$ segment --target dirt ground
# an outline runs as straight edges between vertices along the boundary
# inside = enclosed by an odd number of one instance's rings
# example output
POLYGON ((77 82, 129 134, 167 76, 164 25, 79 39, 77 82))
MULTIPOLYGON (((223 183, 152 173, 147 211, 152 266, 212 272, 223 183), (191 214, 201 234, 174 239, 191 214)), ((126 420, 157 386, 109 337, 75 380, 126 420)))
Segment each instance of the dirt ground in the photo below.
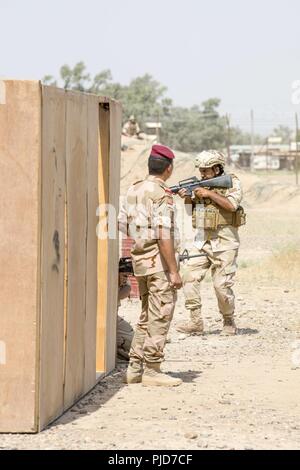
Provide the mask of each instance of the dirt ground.
MULTIPOLYGON (((248 216, 248 224, 240 229, 241 241, 238 273, 235 286, 236 302, 236 320, 239 330, 236 337, 221 337, 219 333, 222 325, 210 278, 205 279, 202 290, 206 334, 202 337, 183 337, 175 331, 174 325, 185 317, 183 293, 180 293, 170 334, 171 343, 166 345, 166 360, 162 368, 183 379, 182 386, 171 389, 145 387, 140 384, 125 386, 120 380, 126 364, 119 362, 114 372, 103 380, 84 398, 67 413, 39 435, 0 435, 0 449, 238 449, 300 449, 300 311, 299 306, 300 282, 300 251, 299 244, 300 198, 299 190, 294 184, 294 176, 289 173, 265 173, 251 175, 239 170, 235 170, 242 180, 245 190, 245 205, 248 216)), ((132 180, 143 175, 147 154, 139 142, 139 150, 129 148, 123 153, 121 185, 123 193, 132 180)), ((119 313, 134 325, 139 312, 139 300, 124 300, 119 313)), ((193 169, 190 159, 182 154, 178 160, 179 167, 172 181, 190 176, 193 169)))

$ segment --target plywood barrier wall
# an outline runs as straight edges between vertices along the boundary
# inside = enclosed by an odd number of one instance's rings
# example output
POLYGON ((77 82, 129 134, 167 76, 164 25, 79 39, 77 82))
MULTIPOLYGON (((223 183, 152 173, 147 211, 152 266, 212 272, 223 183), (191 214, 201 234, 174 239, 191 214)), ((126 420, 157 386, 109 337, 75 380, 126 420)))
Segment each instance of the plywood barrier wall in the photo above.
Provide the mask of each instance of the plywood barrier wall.
MULTIPOLYGON (((98 377, 112 370, 115 365, 118 280, 118 237, 97 239, 96 231, 102 204, 111 204, 118 213, 120 169, 121 108, 117 102, 91 95, 41 86, 40 82, 0 81, 0 180, 1 184, 0 241, 0 432, 35 432, 42 429, 71 406, 94 386, 98 377)), ((113 217, 107 225, 116 224, 113 217)))

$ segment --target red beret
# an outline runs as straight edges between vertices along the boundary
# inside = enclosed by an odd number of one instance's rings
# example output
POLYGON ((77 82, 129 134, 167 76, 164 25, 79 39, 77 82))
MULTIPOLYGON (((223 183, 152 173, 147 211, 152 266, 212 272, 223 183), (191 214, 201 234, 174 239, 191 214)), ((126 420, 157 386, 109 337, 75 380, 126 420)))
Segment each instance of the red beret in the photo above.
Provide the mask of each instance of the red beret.
POLYGON ((174 160, 175 156, 173 152, 170 148, 167 147, 162 145, 156 144, 157 145, 153 145, 151 151, 150 156, 153 157, 164 157, 172 160, 173 158, 174 160))

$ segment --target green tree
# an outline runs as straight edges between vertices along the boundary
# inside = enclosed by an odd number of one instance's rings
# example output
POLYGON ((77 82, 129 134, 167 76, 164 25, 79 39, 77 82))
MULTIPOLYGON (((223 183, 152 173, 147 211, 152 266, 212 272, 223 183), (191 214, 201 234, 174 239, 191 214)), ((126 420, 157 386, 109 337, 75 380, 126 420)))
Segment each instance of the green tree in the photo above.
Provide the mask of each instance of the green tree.
MULTIPOLYGON (((236 127, 232 127, 230 130, 230 141, 231 145, 250 145, 251 143, 251 133, 249 132, 242 131, 240 128, 236 127)), ((258 134, 254 134, 253 139, 255 145, 264 144, 266 140, 262 135, 258 134)))
POLYGON ((56 86, 57 88, 58 84, 58 83, 56 79, 51 75, 47 75, 43 77, 42 81, 44 85, 52 86, 56 86))
MULTIPOLYGON (((228 136, 226 120, 225 116, 221 116, 219 111, 220 99, 216 98, 211 98, 203 102, 200 106, 196 105, 189 108, 174 106, 172 100, 166 96, 167 88, 156 80, 149 74, 134 78, 128 85, 123 85, 114 81, 110 70, 104 70, 92 77, 87 72, 85 64, 81 61, 72 68, 66 64, 61 67, 58 80, 50 75, 45 76, 43 80, 44 84, 57 86, 61 84, 66 89, 82 91, 110 97, 122 102, 123 108, 123 118, 125 122, 130 115, 134 114, 142 129, 148 120, 162 122, 161 141, 175 149, 187 152, 198 152, 208 148, 224 149, 226 145, 228 136)), ((230 138, 231 144, 250 144, 251 138, 249 134, 236 127, 231 129, 230 138)), ((276 132, 282 133, 284 129, 287 136, 287 130, 280 125, 276 132)), ((259 136, 255 136, 255 143, 260 143, 263 139, 259 136)))
POLYGON ((278 126, 278 127, 273 130, 272 135, 276 137, 281 137, 282 139, 282 143, 285 144, 289 144, 292 139, 292 136, 293 132, 289 127, 281 125, 278 126))
POLYGON ((64 89, 70 89, 80 91, 87 91, 89 86, 90 80, 91 82, 90 74, 86 73, 86 65, 82 62, 78 62, 72 69, 66 64, 61 67, 60 72, 61 79, 64 81, 64 89))
POLYGON ((112 80, 112 75, 110 70, 105 70, 99 73, 92 79, 91 78, 90 74, 86 72, 86 67, 83 61, 79 62, 72 68, 69 65, 65 64, 61 67, 59 73, 60 77, 59 80, 55 79, 50 75, 46 75, 42 80, 44 84, 56 86, 61 83, 63 88, 66 89, 92 93, 97 94, 101 94, 103 90, 112 80))
POLYGON ((218 109, 221 100, 213 98, 202 103, 201 107, 195 105, 190 108, 175 107, 171 109, 169 114, 163 121, 162 135, 165 142, 176 149, 188 152, 199 152, 205 149, 212 148, 222 149, 225 145, 226 137, 226 127, 225 118, 220 116, 218 109))
POLYGON ((97 74, 94 78, 91 86, 85 91, 98 95, 102 93, 110 83, 112 80, 112 76, 111 71, 108 69, 97 74))
POLYGON ((170 99, 164 97, 167 88, 154 79, 151 75, 145 74, 144 76, 133 79, 128 86, 123 88, 123 100, 124 118, 126 119, 133 113, 139 121, 142 126, 147 119, 160 119, 163 114, 167 113, 172 103, 170 99))
POLYGON ((157 81, 149 74, 133 79, 128 86, 124 86, 119 83, 112 82, 112 75, 110 70, 104 70, 97 74, 93 78, 87 73, 85 64, 81 61, 76 64, 73 68, 66 64, 60 68, 60 79, 58 80, 49 74, 43 78, 43 83, 47 85, 52 85, 56 86, 61 83, 64 89, 68 89, 103 95, 122 101, 124 120, 128 119, 131 114, 135 115, 142 127, 146 119, 156 119, 168 113, 172 105, 172 99, 165 97, 166 88, 157 81))

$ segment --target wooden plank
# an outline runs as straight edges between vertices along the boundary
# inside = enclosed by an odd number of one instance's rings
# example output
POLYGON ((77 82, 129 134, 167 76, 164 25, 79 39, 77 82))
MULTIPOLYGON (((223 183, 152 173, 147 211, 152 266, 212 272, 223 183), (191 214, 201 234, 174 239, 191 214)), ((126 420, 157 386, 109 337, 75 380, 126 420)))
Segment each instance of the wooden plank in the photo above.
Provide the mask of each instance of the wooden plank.
POLYGON ((87 229, 88 227, 87 246, 87 267, 86 290, 86 312, 85 335, 85 352, 84 393, 88 392, 96 383, 96 338, 97 316, 97 258, 98 246, 96 233, 97 219, 97 209, 99 204, 98 187, 98 137, 99 107, 98 98, 94 96, 88 96, 88 141, 87 164, 87 186, 88 190, 87 194, 88 198, 87 204, 88 214, 87 229))
POLYGON ((0 210, 0 313, 0 341, 5 353, 4 360, 0 361, 0 432, 33 432, 37 431, 36 412, 37 386, 36 367, 38 350, 37 343, 37 332, 39 325, 39 234, 40 216, 39 212, 41 137, 41 92, 39 82, 21 81, 1 81, 0 117, 0 185, 1 189, 0 210))
POLYGON ((65 232, 65 236, 64 240, 65 244, 65 250, 64 269, 65 273, 64 278, 64 350, 63 357, 64 355, 63 373, 64 381, 65 383, 66 369, 66 359, 67 353, 66 355, 67 335, 67 323, 68 301, 68 222, 67 199, 67 191, 65 186, 65 208, 64 212, 65 232))
POLYGON ((65 244, 65 176, 65 91, 50 87, 43 87, 42 120, 42 245, 41 272, 42 287, 41 298, 41 347, 40 370, 40 421, 39 428, 42 429, 63 412, 63 391, 64 341, 64 278, 65 244))
POLYGON ((64 409, 68 408, 84 393, 85 335, 86 293, 86 261, 87 239, 87 118, 87 96, 77 93, 67 92, 66 143, 67 198, 68 240, 68 290, 66 336, 66 357, 64 403, 64 409))
POLYGON ((115 212, 110 221, 111 227, 111 234, 116 233, 116 238, 110 237, 108 241, 108 246, 109 260, 107 286, 108 292, 106 335, 107 340, 106 347, 106 371, 108 372, 114 369, 116 361, 116 337, 117 321, 118 299, 118 273, 119 251, 119 240, 116 220, 119 210, 120 182, 121 143, 121 136, 122 114, 121 106, 117 102, 111 101, 110 106, 110 139, 109 172, 109 202, 115 212))
POLYGON ((97 228, 98 232, 98 263, 97 272, 98 284, 97 307, 97 337, 96 364, 97 372, 106 372, 106 350, 107 346, 106 329, 108 298, 107 282, 108 276, 108 241, 106 237, 101 236, 105 222, 104 210, 103 207, 109 199, 109 156, 110 134, 110 125, 109 104, 99 102, 99 153, 98 176, 99 208, 99 223, 97 228))

